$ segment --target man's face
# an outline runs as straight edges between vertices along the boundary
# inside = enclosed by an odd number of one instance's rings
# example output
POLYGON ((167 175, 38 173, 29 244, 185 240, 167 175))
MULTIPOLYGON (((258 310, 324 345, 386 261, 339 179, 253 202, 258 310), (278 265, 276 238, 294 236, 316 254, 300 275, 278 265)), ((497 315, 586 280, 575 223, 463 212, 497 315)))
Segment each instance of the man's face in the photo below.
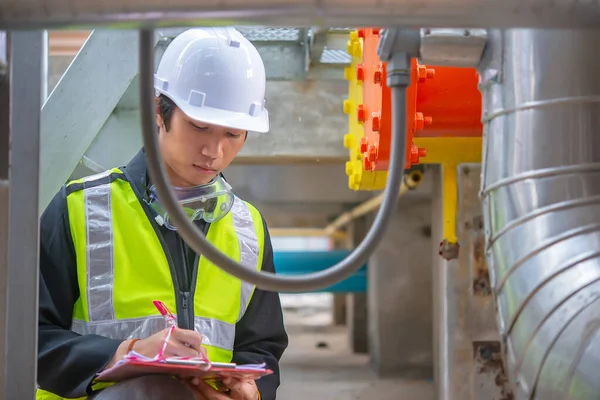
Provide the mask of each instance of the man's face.
POLYGON ((246 131, 211 125, 192 120, 176 106, 173 112, 168 131, 166 131, 164 122, 161 116, 157 113, 157 124, 159 128, 159 147, 166 166, 172 184, 179 187, 194 186, 208 183, 221 171, 227 167, 240 151, 245 141, 246 131))

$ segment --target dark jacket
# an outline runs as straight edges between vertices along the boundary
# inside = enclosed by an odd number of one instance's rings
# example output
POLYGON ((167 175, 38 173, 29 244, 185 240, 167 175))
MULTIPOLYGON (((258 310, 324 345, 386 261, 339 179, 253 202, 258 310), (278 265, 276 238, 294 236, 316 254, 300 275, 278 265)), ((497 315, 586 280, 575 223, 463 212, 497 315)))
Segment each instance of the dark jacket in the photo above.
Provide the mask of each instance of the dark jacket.
MULTIPOLYGON (((39 333, 38 352, 38 383, 41 388, 65 397, 78 397, 85 396, 94 375, 108 364, 121 341, 95 335, 80 335, 70 330, 74 304, 79 296, 75 251, 70 231, 65 186, 55 196, 41 217, 40 236, 39 333)), ((280 301, 277 293, 256 289, 244 316, 237 324, 233 361, 239 364, 265 362, 275 373, 256 382, 263 400, 275 399, 280 380, 278 362, 289 342, 284 326, 280 301)), ((160 227, 179 275, 192 276, 193 262, 196 256, 175 231, 160 227)), ((148 180, 144 152, 140 151, 125 168, 139 193, 146 193, 148 180)), ((274 272, 273 251, 266 223, 263 218, 265 230, 265 244, 262 271, 274 272)), ((209 227, 205 225, 200 227, 206 232, 209 227)))

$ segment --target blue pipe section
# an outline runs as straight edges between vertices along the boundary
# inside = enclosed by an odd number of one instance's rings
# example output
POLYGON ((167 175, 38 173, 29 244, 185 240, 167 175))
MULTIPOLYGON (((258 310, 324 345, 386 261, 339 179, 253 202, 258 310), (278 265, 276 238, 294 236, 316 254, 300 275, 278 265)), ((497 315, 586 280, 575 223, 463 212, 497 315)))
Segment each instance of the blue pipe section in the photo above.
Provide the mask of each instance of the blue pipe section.
MULTIPOLYGON (((274 251, 274 264, 278 275, 297 275, 311 273, 321 271, 334 265, 344 259, 350 252, 341 249, 336 251, 274 251)), ((317 290, 316 292, 347 293, 362 293, 366 292, 367 284, 367 263, 352 275, 344 280, 324 289, 317 290)))

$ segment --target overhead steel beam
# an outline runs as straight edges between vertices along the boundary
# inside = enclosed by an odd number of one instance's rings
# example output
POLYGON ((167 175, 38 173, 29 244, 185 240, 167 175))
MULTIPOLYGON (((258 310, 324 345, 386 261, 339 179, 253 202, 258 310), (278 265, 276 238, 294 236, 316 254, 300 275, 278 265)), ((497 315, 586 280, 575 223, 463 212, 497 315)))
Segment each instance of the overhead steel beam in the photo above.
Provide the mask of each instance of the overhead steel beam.
POLYGON ((96 30, 89 37, 43 106, 41 118, 41 138, 42 142, 41 165, 40 212, 44 209, 61 185, 64 184, 84 155, 105 123, 107 119, 138 72, 137 49, 137 33, 133 31, 120 31, 96 30))
MULTIPOLYGON (((38 215, 31 210, 38 210, 40 166, 39 162, 40 144, 40 119, 42 80, 42 52, 44 37, 42 30, 25 32, 12 32, 9 36, 10 44, 9 48, 10 104, 0 109, 5 114, 1 121, 10 120, 9 131, 4 121, 0 133, 4 144, 9 137, 10 146, 0 146, 0 150, 3 154, 0 164, 0 221, 2 233, 0 249, 0 273, 2 285, 0 308, 6 311, 0 323, 0 336, 3 340, 0 344, 4 349, 3 357, 0 361, 0 399, 34 399, 36 390, 37 367, 39 228, 38 215), (7 157, 9 161, 7 178, 7 157)), ((1 85, 2 100, 6 101, 7 85, 1 85)))
POLYGON ((457 0, 450 2, 427 0, 262 0, 258 1, 220 0, 205 0, 201 2, 186 0, 155 1, 141 0, 112 0, 77 2, 58 0, 0 1, 0 29, 13 29, 48 28, 54 26, 75 25, 79 27, 87 25, 126 25, 133 28, 145 26, 150 23, 162 26, 223 25, 259 24, 285 26, 408 26, 462 28, 466 27, 485 28, 490 27, 505 28, 512 27, 565 28, 596 27, 600 18, 600 7, 596 1, 557 0, 540 0, 533 2, 518 0, 457 0))

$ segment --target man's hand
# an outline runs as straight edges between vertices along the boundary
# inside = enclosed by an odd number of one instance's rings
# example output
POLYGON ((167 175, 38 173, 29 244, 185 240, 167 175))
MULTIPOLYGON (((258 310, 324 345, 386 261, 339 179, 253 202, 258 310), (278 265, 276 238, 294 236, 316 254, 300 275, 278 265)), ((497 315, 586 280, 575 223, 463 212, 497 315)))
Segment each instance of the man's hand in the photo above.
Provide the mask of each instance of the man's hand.
MULTIPOLYGON (((201 346, 202 342, 202 337, 198 332, 178 328, 174 328, 167 343, 164 354, 166 356, 198 357, 200 355, 206 356, 206 349, 201 346)), ((153 357, 157 355, 162 348, 167 337, 168 333, 171 328, 167 328, 145 339, 135 342, 133 346, 133 350, 147 357, 153 357)), ((114 355, 111 361, 106 368, 113 366, 116 362, 122 359, 126 354, 131 341, 128 340, 121 343, 114 355)))
MULTIPOLYGON (((198 333, 194 331, 175 327, 170 336, 164 352, 164 356, 197 357, 201 355, 206 356, 206 349, 202 347, 202 336, 198 333)), ((171 328, 167 328, 151 336, 134 344, 133 349, 137 352, 148 357, 153 357, 157 355, 163 346, 167 337, 168 333, 171 328)))
POLYGON ((195 378, 188 382, 193 392, 194 392, 195 400, 226 400, 230 399, 237 400, 258 400, 259 398, 258 390, 254 380, 244 380, 244 381, 228 378, 223 379, 223 385, 230 390, 222 392, 216 390, 211 386, 199 378, 195 378))

